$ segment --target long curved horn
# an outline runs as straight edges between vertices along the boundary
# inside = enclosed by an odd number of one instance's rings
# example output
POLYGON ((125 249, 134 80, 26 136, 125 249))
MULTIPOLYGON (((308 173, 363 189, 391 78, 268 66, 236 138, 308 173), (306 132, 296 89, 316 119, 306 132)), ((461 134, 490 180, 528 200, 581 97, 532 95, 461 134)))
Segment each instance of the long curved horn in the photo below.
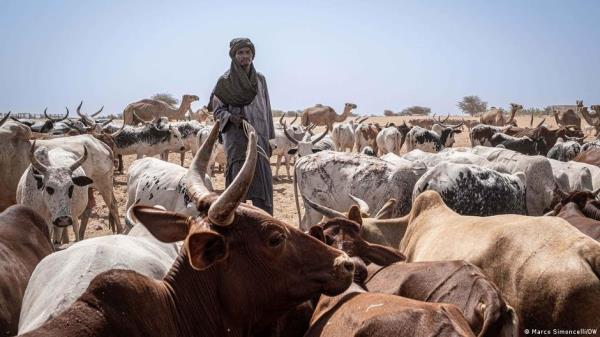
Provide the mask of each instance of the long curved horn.
MULTIPOLYGON (((79 115, 83 123, 87 126, 94 127, 96 123, 95 122, 94 120, 85 114, 81 112, 81 109, 83 101, 81 101, 76 110, 77 115, 79 115)), ((98 112, 99 113, 103 108, 98 112)))
POLYGON ((109 135, 113 138, 117 137, 118 135, 122 133, 125 127, 125 123, 123 123, 119 129, 115 132, 109 135))
POLYGON ((104 106, 102 106, 101 109, 91 115, 90 116, 90 117, 94 117, 101 113, 103 110, 104 106))
POLYGON ((219 226, 229 226, 234 220, 235 210, 246 197, 246 193, 250 187, 255 172, 257 157, 257 139, 256 132, 252 126, 248 123, 244 121, 244 125, 248 136, 245 161, 240 171, 229 186, 210 207, 208 214, 208 220, 212 223, 219 226))
POLYGON ((45 174, 48 170, 48 168, 43 164, 39 162, 35 155, 35 149, 36 141, 34 140, 31 146, 30 151, 30 157, 31 165, 38 171, 43 174, 45 174))
POLYGON ((101 127, 104 127, 109 124, 113 121, 113 118, 110 118, 110 119, 104 122, 100 123, 101 127))
POLYGON ((327 128, 323 134, 322 134, 316 139, 310 142, 314 145, 315 144, 325 137, 329 131, 329 130, 328 126, 327 128))
POLYGON ((544 117, 540 123, 537 123, 539 124, 535 127, 537 128, 541 127, 545 121, 545 119, 544 117))
POLYGON ((347 219, 346 215, 338 211, 334 210, 322 205, 316 203, 304 196, 302 196, 302 197, 306 204, 307 204, 312 208, 323 215, 324 216, 330 218, 342 218, 347 219))
POLYGON ((284 120, 283 119, 285 114, 286 113, 282 114, 279 120, 279 124, 283 126, 284 125, 283 122, 284 120))
POLYGON ((450 118, 450 113, 449 112, 447 116, 444 120, 444 121, 441 122, 444 123, 450 118))
POLYGON ((82 100, 76 109, 76 113, 82 118, 87 117, 87 116, 81 112, 81 109, 83 102, 82 100))
POLYGON ((290 122, 290 126, 294 124, 298 118, 298 116, 297 112, 294 112, 295 116, 291 123, 290 122))
POLYGON ((357 197, 350 194, 349 193, 349 197, 358 205, 361 212, 362 213, 366 214, 370 214, 370 209, 367 203, 363 200, 357 197))
POLYGON ((533 126, 534 114, 532 109, 530 123, 530 128, 533 126))
POLYGON ((204 183, 205 175, 215 142, 217 140, 220 128, 220 124, 219 120, 216 120, 209 135, 193 158, 186 175, 187 194, 197 206, 202 201, 202 197, 210 192, 204 183))
POLYGON ((600 188, 597 189, 593 191, 592 192, 593 196, 596 197, 597 197, 600 192, 600 188))
POLYGON ((132 112, 135 118, 136 118, 140 121, 145 124, 151 123, 153 121, 148 121, 144 119, 143 119, 138 115, 137 114, 134 109, 132 112))
POLYGON ((88 153, 87 148, 84 144, 84 151, 83 155, 79 159, 69 166, 70 171, 72 172, 75 170, 85 162, 88 156, 88 153))
POLYGON ((359 119, 358 123, 360 124, 365 122, 365 121, 369 119, 369 116, 359 119))
POLYGON ((452 126, 453 129, 456 129, 462 127, 463 124, 464 126, 464 121, 455 126, 452 126))
POLYGON ((11 112, 10 110, 2 119, 1 121, 0 119, 0 127, 9 119, 11 112))
POLYGON ((298 144, 298 141, 295 139, 288 133, 287 128, 285 121, 284 121, 282 125, 283 125, 283 131, 286 137, 290 141, 296 145, 298 144))

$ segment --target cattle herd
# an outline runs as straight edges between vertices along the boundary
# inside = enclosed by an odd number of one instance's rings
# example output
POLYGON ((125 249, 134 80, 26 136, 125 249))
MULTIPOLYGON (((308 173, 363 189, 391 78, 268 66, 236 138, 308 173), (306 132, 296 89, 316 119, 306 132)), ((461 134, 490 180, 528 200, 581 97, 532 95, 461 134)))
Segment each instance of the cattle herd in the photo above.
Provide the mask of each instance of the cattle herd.
POLYGON ((49 118, 42 121, 15 119, 7 112, 0 123, 0 336, 331 336, 451 336, 600 335, 600 141, 586 132, 600 129, 600 105, 591 105, 592 113, 579 100, 573 109, 552 112, 556 127, 530 119, 528 125, 518 125, 516 115, 524 107, 513 103, 508 114, 494 108, 480 115, 479 121, 439 117, 412 119, 385 125, 350 116, 356 104, 346 103, 342 114, 318 103, 290 121, 280 117, 271 145, 275 163, 274 179, 281 180, 280 167, 284 162, 288 179, 293 182, 298 224, 285 223, 244 201, 260 154, 255 129, 244 120, 243 127, 248 139, 244 165, 232 183, 219 194, 213 187, 216 164, 222 169, 227 164, 219 138, 220 123, 204 108, 194 113, 190 106, 199 97, 185 94, 179 109, 149 98, 126 105, 123 123, 98 117, 103 108, 89 115, 82 111, 83 102, 76 108, 77 118, 49 118), (96 210, 95 190, 108 210, 108 225, 113 235, 85 239, 87 222, 96 210), (127 174, 127 210, 120 215, 115 192, 115 175, 127 174), (455 136, 465 131, 472 146, 457 148, 455 136), (169 152, 181 153, 180 165, 167 161, 169 152), (122 156, 137 155, 137 159, 125 168, 122 156), (193 158, 188 168, 184 167, 184 155, 190 150, 193 158))

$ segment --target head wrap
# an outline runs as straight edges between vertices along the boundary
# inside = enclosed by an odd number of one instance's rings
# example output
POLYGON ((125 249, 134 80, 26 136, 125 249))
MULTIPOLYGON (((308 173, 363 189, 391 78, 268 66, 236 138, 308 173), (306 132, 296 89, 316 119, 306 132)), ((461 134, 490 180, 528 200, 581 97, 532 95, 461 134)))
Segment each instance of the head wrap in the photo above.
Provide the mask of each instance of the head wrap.
POLYGON ((236 52, 240 49, 245 47, 249 47, 251 49, 253 57, 254 59, 255 53, 255 49, 254 45, 249 38, 236 38, 230 41, 230 49, 229 56, 233 59, 235 56, 236 52))
MULTIPOLYGON (((249 71, 247 72, 236 62, 235 53, 240 49, 244 47, 249 47, 255 57, 255 49, 253 44, 248 38, 235 38, 230 43, 230 50, 229 54, 231 58, 231 62, 230 69, 224 75, 220 77, 213 92, 225 105, 240 107, 250 104, 254 99, 257 93, 257 76, 253 65, 251 62, 249 71)), ((209 104, 209 110, 212 110, 212 94, 209 104)))

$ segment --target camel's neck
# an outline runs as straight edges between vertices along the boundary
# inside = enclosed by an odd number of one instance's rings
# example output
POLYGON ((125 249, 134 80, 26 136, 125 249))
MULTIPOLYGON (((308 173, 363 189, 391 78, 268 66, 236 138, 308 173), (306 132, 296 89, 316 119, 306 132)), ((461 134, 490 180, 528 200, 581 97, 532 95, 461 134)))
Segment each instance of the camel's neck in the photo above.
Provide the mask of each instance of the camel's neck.
POLYGON ((585 109, 580 109, 581 114, 588 124, 594 126, 600 122, 597 112, 595 116, 590 115, 588 111, 585 109))
POLYGON ((351 111, 351 108, 345 107, 342 113, 343 114, 338 115, 336 114, 335 122, 343 122, 349 115, 351 111))
POLYGON ((179 107, 175 109, 174 109, 170 107, 168 108, 169 110, 170 118, 179 119, 183 119, 185 114, 191 107, 191 102, 182 99, 182 101, 179 107))

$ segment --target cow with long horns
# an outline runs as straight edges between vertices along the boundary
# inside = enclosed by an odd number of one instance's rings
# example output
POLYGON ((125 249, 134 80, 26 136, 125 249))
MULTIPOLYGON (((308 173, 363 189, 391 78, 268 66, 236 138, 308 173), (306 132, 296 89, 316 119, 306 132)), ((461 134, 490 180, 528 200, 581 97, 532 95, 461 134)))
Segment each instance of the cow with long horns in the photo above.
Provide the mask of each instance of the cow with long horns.
POLYGON ((88 159, 88 150, 84 147, 83 156, 77 158, 75 154, 60 148, 55 148, 49 151, 43 147, 36 153, 35 142, 31 145, 30 156, 31 165, 22 176, 17 188, 17 203, 31 207, 43 216, 48 224, 51 235, 55 244, 60 244, 60 238, 65 227, 73 226, 76 240, 80 241, 79 224, 79 217, 83 215, 82 222, 87 222, 88 213, 84 213, 88 200, 88 186, 94 182, 80 166, 88 159))
POLYGON ((244 123, 248 138, 245 161, 237 176, 220 196, 209 191, 203 183, 211 150, 218 135, 219 127, 217 123, 195 157, 186 176, 187 193, 199 211, 199 217, 191 217, 146 206, 135 206, 131 212, 159 240, 165 242, 185 241, 181 250, 170 271, 160 282, 132 271, 112 270, 101 274, 92 280, 86 292, 67 310, 25 336, 122 336, 247 336, 272 324, 287 310, 321 293, 336 295, 344 291, 352 281, 354 265, 346 254, 323 243, 251 205, 243 204, 256 166, 257 156, 256 134, 251 125, 244 123))

